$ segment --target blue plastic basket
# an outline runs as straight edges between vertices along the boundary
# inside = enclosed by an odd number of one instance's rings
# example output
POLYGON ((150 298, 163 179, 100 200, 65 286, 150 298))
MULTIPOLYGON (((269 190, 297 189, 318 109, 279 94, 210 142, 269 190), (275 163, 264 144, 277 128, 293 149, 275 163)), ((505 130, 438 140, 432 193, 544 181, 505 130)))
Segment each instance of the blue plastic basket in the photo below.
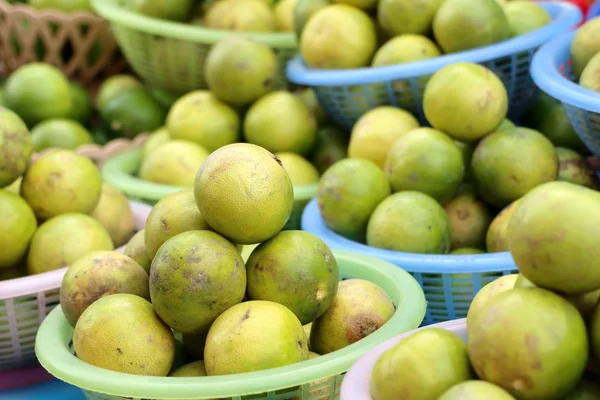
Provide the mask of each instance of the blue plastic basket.
POLYGON ((570 60, 570 48, 576 32, 571 32, 548 43, 541 48, 533 59, 531 70, 532 77, 539 88, 551 96, 562 102, 567 115, 579 137, 596 156, 600 156, 600 94, 579 86, 574 80, 570 60))
POLYGON ((392 105, 404 108, 417 116, 422 122, 426 121, 422 108, 422 99, 427 77, 445 66, 458 62, 472 62, 482 64, 494 71, 503 81, 508 91, 510 102, 509 117, 517 120, 539 93, 529 74, 531 60, 536 50, 544 43, 576 26, 583 18, 581 11, 573 4, 554 2, 541 2, 540 4, 553 16, 553 22, 538 30, 497 44, 477 49, 441 56, 433 59, 398 65, 347 70, 325 70, 308 68, 299 54, 289 62, 286 70, 288 80, 296 84, 313 87, 324 110, 331 119, 342 128, 349 129, 366 111, 381 105, 392 105))
POLYGON ((509 252, 472 255, 427 255, 406 253, 375 248, 346 238, 334 232, 326 226, 321 216, 316 199, 313 199, 304 210, 302 218, 302 229, 318 236, 332 248, 351 251, 361 254, 382 259, 400 267, 410 273, 421 285, 428 303, 423 325, 447 321, 466 317, 470 305, 474 297, 482 287, 501 276, 517 272, 517 268, 509 252))
POLYGON ((587 19, 588 20, 592 19, 596 17, 600 16, 600 1, 596 1, 596 2, 592 4, 591 8, 588 10, 587 19))

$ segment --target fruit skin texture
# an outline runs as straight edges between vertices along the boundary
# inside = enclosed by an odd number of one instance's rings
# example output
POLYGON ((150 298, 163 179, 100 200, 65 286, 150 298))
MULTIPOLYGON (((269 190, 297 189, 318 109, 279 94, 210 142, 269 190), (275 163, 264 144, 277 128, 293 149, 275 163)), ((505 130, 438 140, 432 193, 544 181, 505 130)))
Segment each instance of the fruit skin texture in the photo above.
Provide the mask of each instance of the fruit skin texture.
POLYGON ((176 186, 189 187, 193 185, 197 171, 210 153, 204 148, 196 143, 185 140, 171 140, 156 149, 145 158, 142 162, 139 173, 139 177, 144 180, 157 183, 176 186))
POLYGON ((573 71, 576 77, 580 76, 588 63, 594 55, 600 52, 600 41, 597 40, 600 34, 600 17, 593 18, 580 27, 571 44, 571 58, 573 71))
POLYGON ((403 34, 403 35, 392 38, 379 48, 374 57, 372 64, 374 66, 379 66, 399 64, 438 57, 441 53, 436 44, 430 39, 425 36, 412 34, 403 34))
POLYGON ((574 388, 581 378, 586 366, 588 355, 588 342, 585 324, 577 309, 566 300, 547 290, 536 288, 516 288, 497 295, 487 302, 467 328, 469 341, 468 346, 471 363, 476 373, 481 379, 502 387, 519 399, 527 400, 540 399, 556 400, 561 398, 574 388))
POLYGON ((234 105, 246 105, 252 103, 275 88, 280 78, 280 66, 276 55, 271 48, 263 44, 247 38, 233 36, 217 43, 208 53, 205 66, 205 78, 208 86, 217 98, 234 105))
POLYGON ((472 164, 474 178, 479 196, 488 203, 497 207, 504 207, 510 203, 522 197, 532 189, 544 183, 556 180, 558 173, 558 157, 554 147, 548 139, 538 132, 527 128, 515 128, 493 133, 483 139, 476 148, 473 155, 472 164))
MULTIPOLYGON (((433 127, 448 134, 455 139, 466 142, 476 141, 494 131, 503 121, 508 110, 508 95, 503 83, 493 72, 485 67, 471 63, 461 62, 444 67, 433 75, 426 86, 423 99, 423 106, 425 115, 433 127)), ((456 0, 449 0, 446 4, 456 0)))
POLYGON ((504 11, 508 19, 510 25, 512 36, 519 36, 539 29, 548 24, 552 21, 552 18, 546 10, 538 4, 527 1, 513 1, 503 6, 504 11))
POLYGON ((103 123, 106 127, 113 135, 121 137, 133 138, 140 133, 153 131, 164 125, 166 117, 166 113, 162 106, 158 103, 146 89, 142 88, 132 88, 113 94, 100 111, 103 123))
POLYGON ((2 221, 0 228, 0 247, 2 250, 0 253, 0 269, 12 267, 16 266, 26 254, 33 236, 37 228, 37 221, 33 212, 27 203, 19 196, 5 190, 0 190, 0 221, 2 221))
POLYGON ((148 252, 146 248, 145 241, 145 229, 142 229, 135 234, 130 240, 126 246, 124 250, 124 254, 131 258, 137 263, 149 274, 152 259, 149 257, 148 252))
POLYGON ((291 214, 294 202, 293 189, 289 176, 277 158, 265 149, 251 144, 241 143, 226 146, 212 153, 202 165, 197 174, 195 184, 195 198, 201 214, 214 230, 237 244, 251 244, 260 243, 272 237, 282 229, 291 214))
POLYGON ((300 38, 300 49, 304 60, 309 67, 320 69, 347 69, 363 67, 369 65, 377 47, 377 38, 374 24, 367 14, 359 9, 345 4, 333 4, 325 7, 314 13, 305 25, 300 38), (352 31, 352 35, 347 34, 352 31))
POLYGON ((127 197, 118 189, 110 184, 103 183, 100 199, 96 207, 90 214, 94 218, 100 222, 107 230, 112 240, 115 247, 120 247, 128 242, 134 234, 135 226, 135 219, 127 197))
POLYGON ((600 288, 600 269, 597 264, 600 257, 600 246, 589 245, 600 225, 600 193, 587 188, 564 182, 552 182, 540 186, 529 193, 521 200, 509 222, 507 235, 510 250, 516 264, 523 275, 537 285, 555 291, 568 294, 578 294, 592 291, 600 288))
POLYGON ((600 93, 600 49, 597 54, 591 58, 583 71, 581 75, 580 82, 581 86, 590 90, 600 93))
POLYGON ((486 248, 488 253, 505 252, 509 250, 508 246, 507 233, 508 224, 512 215, 515 210, 518 203, 518 199, 504 208, 493 220, 488 229, 486 236, 486 248))
POLYGON ((132 294, 114 294, 100 299, 87 308, 76 325, 73 336, 73 344, 78 358, 88 363, 105 369, 138 375, 155 376, 167 376, 171 368, 175 354, 175 341, 171 330, 160 320, 147 300, 132 294))
POLYGON ((598 186, 598 179, 594 171, 587 162, 580 154, 573 150, 561 147, 556 147, 556 150, 559 162, 558 180, 581 185, 595 190, 598 186))
POLYGON ((355 279, 350 279, 339 282, 338 292, 333 302, 326 312, 313 322, 310 336, 311 350, 317 354, 324 355, 346 347, 360 340, 374 332, 386 323, 393 315, 395 311, 394 305, 385 291, 370 281, 355 279))
POLYGON ((340 279, 339 269, 334 256, 331 251, 321 239, 307 232, 299 231, 284 231, 257 247, 252 253, 246 265, 248 283, 247 288, 248 299, 273 301, 286 306, 293 312, 303 325, 310 323, 325 312, 334 300, 337 292, 340 279), (297 282, 302 282, 300 287, 297 282))
POLYGON ((248 301, 232 307, 219 316, 211 327, 207 337, 204 358, 206 369, 209 376, 234 374, 239 373, 257 371, 288 365, 307 360, 309 356, 306 337, 302 325, 291 311, 282 305, 267 301, 248 301))
POLYGON ((132 75, 121 74, 119 75, 115 75, 108 78, 100 85, 96 98, 96 106, 98 110, 103 110, 110 99, 119 93, 131 89, 139 89, 143 88, 142 83, 132 75))
POLYGON ((485 249, 486 234, 492 221, 492 215, 488 206, 473 194, 469 193, 457 196, 449 202, 444 205, 444 209, 448 217, 451 231, 451 249, 455 249, 467 247, 485 249))
POLYGON ((242 301, 246 288, 246 275, 243 260, 234 245, 214 232, 206 231, 190 231, 175 236, 166 241, 159 249, 152 263, 150 274, 150 294, 153 306, 158 315, 173 329, 182 333, 206 332, 215 319, 225 310, 242 301))
POLYGON ((102 178, 97 168, 89 158, 80 155, 70 150, 57 149, 46 154, 31 165, 24 175, 20 190, 22 196, 29 204, 39 219, 48 219, 57 215, 72 212, 88 214, 95 208, 100 198, 102 185, 102 178))
POLYGON ((383 171, 372 162, 365 159, 349 159, 340 160, 332 166, 322 175, 318 190, 317 199, 321 215, 329 228, 338 233, 351 239, 362 241, 365 236, 368 222, 371 215, 379 203, 391 194, 390 185, 383 171))
POLYGON ((6 187, 12 183, 25 172, 33 151, 32 140, 26 125, 17 114, 5 108, 0 108, 0 188, 6 187))
POLYGON ((485 285, 475 296, 469 308, 467 316, 467 326, 469 326, 477 317, 490 299, 499 294, 514 288, 519 275, 520 274, 509 274, 501 277, 485 285))
POLYGON ((296 5, 297 7, 298 0, 280 0, 274 5, 273 9, 275 17, 276 22, 277 30, 281 32, 294 32, 294 12, 296 5))
POLYGON ((122 254, 112 251, 95 251, 86 254, 70 265, 61 283, 60 300, 61 307, 67 321, 74 327, 83 312, 93 303, 102 297, 118 293, 127 293, 139 296, 147 300, 151 299, 149 293, 148 274, 134 260, 122 254))
POLYGON ((276 25, 275 16, 271 8, 263 0, 222 0, 213 4, 206 12, 203 21, 204 25, 209 28, 242 32, 270 32, 275 31, 276 25))
POLYGON ((311 163, 301 156, 297 154, 288 152, 275 153, 275 156, 279 158, 290 178, 293 186, 301 185, 299 186, 317 183, 319 180, 319 172, 311 163))
POLYGON ((450 248, 450 226, 443 208, 431 197, 417 191, 405 191, 391 195, 380 203, 374 211, 369 221, 367 231, 367 245, 375 247, 403 252, 427 254, 446 254, 450 248))
POLYGON ((88 130, 83 127, 80 123, 67 119, 49 119, 37 124, 31 131, 33 147, 36 152, 44 150, 48 148, 56 147, 70 149, 75 149, 82 145, 93 143, 93 138, 88 130))
POLYGON ((439 328, 428 328, 417 332, 403 339, 395 346, 382 354, 374 366, 371 378, 370 393, 373 400, 389 400, 401 398, 405 400, 435 400, 448 389, 454 385, 475 378, 468 361, 467 346, 463 340, 455 334, 439 328))
POLYGON ((494 400, 515 400, 515 398, 502 388, 488 382, 472 380, 457 384, 451 388, 438 398, 438 400, 477 400, 481 399, 494 400))
POLYGON ((377 20, 385 32, 392 37, 407 34, 425 34, 429 33, 436 13, 445 0, 426 0, 422 1, 406 0, 380 0, 378 5, 377 20))

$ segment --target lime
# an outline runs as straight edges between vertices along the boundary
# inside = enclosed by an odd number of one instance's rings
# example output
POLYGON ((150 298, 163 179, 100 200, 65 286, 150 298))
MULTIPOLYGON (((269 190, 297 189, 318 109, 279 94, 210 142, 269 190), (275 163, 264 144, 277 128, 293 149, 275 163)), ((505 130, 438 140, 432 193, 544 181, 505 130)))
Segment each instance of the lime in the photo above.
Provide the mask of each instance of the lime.
POLYGON ((33 128, 31 132, 34 151, 39 152, 48 148, 54 148, 75 149, 80 146, 86 144, 93 143, 93 139, 89 131, 79 123, 75 121, 66 119, 50 119, 40 123, 33 128))
POLYGON ((133 76, 129 75, 114 75, 103 82, 99 88, 96 100, 96 106, 100 111, 105 107, 110 98, 125 90, 133 88, 142 88, 143 86, 139 80, 133 76))
POLYGON ((73 120, 79 121, 80 123, 85 124, 89 123, 92 109, 91 99, 86 89, 80 85, 74 82, 70 82, 70 86, 72 105, 70 116, 73 120))
POLYGON ((104 123, 115 136, 132 138, 140 133, 153 131, 164 125, 166 118, 166 112, 146 90, 142 88, 132 88, 116 94, 109 99, 101 110, 101 116, 104 123))

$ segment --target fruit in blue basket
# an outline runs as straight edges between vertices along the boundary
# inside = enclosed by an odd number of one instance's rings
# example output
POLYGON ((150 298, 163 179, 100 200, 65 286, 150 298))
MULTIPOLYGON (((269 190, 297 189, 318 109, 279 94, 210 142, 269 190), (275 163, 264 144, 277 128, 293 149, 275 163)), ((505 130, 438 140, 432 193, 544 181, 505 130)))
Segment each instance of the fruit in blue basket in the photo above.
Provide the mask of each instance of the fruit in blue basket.
POLYGON ((70 265, 62 280, 60 294, 60 305, 67 321, 74 327, 83 312, 93 303, 102 297, 118 293, 129 293, 150 300, 149 291, 148 276, 141 266, 129 257, 114 251, 95 251, 86 254, 70 265))
POLYGON ((372 65, 377 66, 392 65, 413 62, 437 57, 441 55, 440 51, 435 43, 430 39, 423 35, 411 34, 402 34, 404 35, 394 37, 381 46, 373 58, 372 65))
POLYGON ((19 115, 25 122, 30 127, 45 119, 54 118, 69 117, 73 106, 69 82, 62 72, 55 67, 44 63, 29 63, 19 68, 8 78, 4 87, 7 107, 19 115))
POLYGON ((37 227, 37 221, 33 212, 27 203, 19 196, 13 193, 0 189, 0 219, 2 223, 0 227, 0 246, 3 250, 0 253, 0 270, 7 268, 16 266, 24 257, 37 227))
POLYGON ((506 391, 498 386, 485 381, 472 380, 464 382, 455 385, 438 398, 438 400, 477 400, 481 399, 492 400, 515 400, 515 398, 506 391))
POLYGON ((49 119, 39 123, 31 131, 31 135, 34 151, 38 152, 50 148, 54 148, 75 149, 80 146, 93 143, 93 138, 90 132, 77 121, 66 119, 59 118, 55 119, 49 119))
POLYGON ((449 222, 444 210, 437 201, 425 194, 413 191, 403 191, 392 195, 381 202, 375 209, 369 220, 366 241, 369 246, 397 251, 426 254, 447 254, 450 248, 451 234, 449 222))
POLYGON ((71 111, 69 117, 74 120, 79 122, 85 125, 90 122, 90 120, 92 109, 92 104, 90 96, 88 92, 84 87, 79 84, 74 82, 70 82, 70 89, 72 104, 71 111))
POLYGON ((207 376, 206 368, 203 360, 195 361, 191 363, 186 364, 172 371, 168 376, 175 377, 192 377, 207 376))
POLYGON ((42 10, 46 9, 55 10, 61 11, 66 13, 79 12, 85 11, 86 12, 92 12, 93 10, 90 3, 90 0, 28 0, 28 4, 33 8, 42 10))
POLYGON ((252 103, 274 89, 280 80, 280 67, 277 57, 271 48, 263 44, 248 38, 233 36, 217 43, 208 54, 205 65, 205 78, 208 86, 217 98, 231 104, 240 106, 252 103))
POLYGON ((310 160, 322 175, 330 166, 347 157, 347 150, 349 143, 348 135, 332 125, 329 125, 318 128, 314 145, 310 155, 310 160))
POLYGON ((600 43, 597 39, 600 35, 600 17, 593 18, 580 27, 575 36, 571 45, 571 59, 573 71, 576 77, 580 77, 580 76, 588 63, 594 55, 600 52, 600 43))
POLYGON ((468 0, 445 0, 438 10, 433 21, 433 30, 436 41, 445 53, 453 53, 490 45, 508 39, 511 33, 511 27, 508 19, 501 6, 494 0, 479 0, 475 2, 468 0), (464 35, 467 30, 470 34, 464 35))
POLYGON ((41 224, 32 239, 27 258, 27 267, 29 274, 37 274, 56 270, 70 265, 86 254, 93 251, 112 251, 114 247, 109 235, 105 228, 97 221, 88 215, 76 213, 67 213, 52 218, 41 224))
POLYGON ((573 150, 561 147, 556 147, 556 150, 559 162, 558 180, 581 185, 594 189, 598 187, 598 180, 594 171, 585 159, 580 154, 573 150))
POLYGON ((107 183, 103 183, 100 198, 96 206, 90 215, 101 223, 105 227, 111 238, 115 247, 120 247, 128 242, 134 234, 135 226, 135 220, 134 215, 127 198, 119 189, 107 183))
POLYGON ((488 206, 473 193, 466 193, 457 196, 444 205, 444 209, 448 217, 451 233, 451 249, 455 249, 464 247, 485 248, 486 235, 493 218, 493 216, 488 206))
POLYGON ((147 300, 132 294, 115 294, 99 299, 87 308, 81 316, 75 328, 73 335, 73 345, 78 358, 88 363, 98 367, 119 372, 137 375, 156 376, 167 376, 175 357, 175 340, 170 329, 155 313, 152 306, 147 300))
POLYGON ((31 157, 33 150, 31 137, 29 131, 21 118, 12 111, 5 108, 0 108, 0 188, 6 187, 16 181, 25 172, 31 157))
POLYGON ((510 219, 515 210, 518 203, 518 200, 508 205, 503 209, 500 212, 492 221, 488 229, 486 236, 486 249, 488 253, 503 252, 508 251, 507 230, 510 219))
POLYGON ((21 195, 30 205, 39 219, 47 219, 60 214, 71 212, 90 213, 96 206, 100 198, 102 183, 102 178, 97 168, 91 160, 70 150, 59 149, 52 151, 38 159, 29 167, 24 176, 21 185, 21 195))
POLYGON ((144 180, 160 184, 185 187, 190 187, 193 185, 196 173, 206 158, 209 156, 209 152, 204 148, 196 143, 185 140, 170 140, 156 149, 143 159, 139 172, 139 177, 144 180))
POLYGON ((466 322, 468 327, 478 317, 482 310, 489 300, 499 294, 517 287, 516 283, 520 275, 518 274, 509 274, 501 277, 485 285, 475 296, 469 308, 466 322))
POLYGON ((196 204, 193 190, 189 189, 173 193, 160 200, 155 204, 147 218, 145 228, 145 247, 149 257, 152 261, 156 253, 163 243, 174 236, 184 232, 199 230, 212 230, 201 214, 196 204))
POLYGON ((432 24, 434 17, 444 0, 427 0, 416 2, 413 0, 380 0, 378 6, 377 15, 378 21, 385 32, 392 37, 407 34, 428 34, 431 30, 432 24))
POLYGON ((503 9, 508 19, 510 25, 512 36, 519 36, 541 28, 553 21, 551 16, 541 5, 528 1, 521 0, 519 1, 512 1, 503 6, 503 9))
POLYGON ((391 147, 397 140, 408 132, 419 127, 419 123, 415 117, 407 111, 389 106, 380 106, 369 111, 360 118, 358 120, 353 127, 348 148, 348 156, 354 158, 364 158, 372 161, 383 169, 391 147))
POLYGON ((303 157, 297 154, 289 152, 281 152, 274 155, 279 158, 290 178, 292 185, 297 186, 313 184, 319 182, 319 173, 315 167, 303 157))
POLYGON ((149 273, 152 260, 148 254, 145 243, 145 228, 136 233, 129 241, 126 246, 123 253, 133 259, 137 263, 148 273, 149 273))
POLYGON ((463 182, 467 183, 472 181, 472 172, 471 163, 473 152, 474 152, 476 143, 470 143, 462 142, 454 139, 454 143, 458 148, 461 152, 463 160, 463 164, 465 168, 463 176, 463 182))
POLYGON ((600 384, 597 380, 590 376, 591 377, 585 377, 576 387, 571 393, 561 400, 594 400, 600 398, 600 384))
POLYGON ((536 288, 516 288, 496 295, 487 301, 467 327, 469 356, 474 370, 481 379, 500 386, 519 399, 561 399, 575 387, 581 378, 586 366, 588 355, 588 342, 585 323, 576 308, 563 298, 547 290, 536 288))
POLYGON ((139 89, 143 88, 142 83, 135 77, 131 75, 122 74, 112 76, 106 79, 99 87, 95 102, 98 110, 103 110, 106 106, 109 100, 121 92, 130 90, 131 89, 139 89))
POLYGON ((247 32, 270 32, 275 30, 276 26, 275 16, 273 11, 263 0, 220 0, 212 5, 206 12, 204 16, 203 23, 206 27, 214 29, 247 32))
POLYGON ((171 138, 168 131, 166 127, 161 127, 150 134, 144 143, 142 147, 142 159, 148 157, 150 153, 169 141, 171 138))
POLYGON ((167 115, 166 126, 170 138, 177 140, 185 140, 196 143, 211 152, 228 144, 237 142, 241 137, 239 116, 234 109, 218 100, 210 91, 198 90, 187 94, 177 100, 167 115))
POLYGON ((579 83, 583 87, 591 90, 600 93, 600 50, 596 55, 591 58, 584 69, 581 75, 579 83))
POLYGON ((211 227, 216 231, 237 244, 253 244, 260 243, 272 237, 282 229, 291 215, 294 203, 293 187, 289 177, 279 160, 273 154, 261 147, 245 143, 239 143, 226 146, 212 153, 201 166, 196 177, 195 186, 195 197, 199 210, 211 227))
POLYGON ((480 249, 472 248, 459 248, 449 252, 448 254, 453 255, 468 255, 485 254, 485 251, 484 251, 480 249))
POLYGON ((337 292, 340 276, 337 263, 331 251, 321 239, 307 232, 299 231, 283 231, 260 245, 253 251, 246 264, 247 276, 247 295, 250 300, 261 300, 274 301, 287 307, 295 314, 303 325, 310 323, 323 314, 333 302, 337 292), (303 282, 300 287, 297 282, 303 282))
POLYGON ((242 301, 246 288, 246 273, 241 255, 233 244, 216 233, 209 231, 189 231, 177 235, 169 239, 160 247, 153 260, 150 272, 150 295, 155 311, 172 329, 184 333, 205 333, 216 318, 227 309, 242 301))
POLYGON ((461 337, 451 332, 437 328, 427 328, 419 331, 403 339, 393 347, 382 354, 374 365, 370 381, 370 393, 373 400, 389 400, 401 398, 405 400, 436 400, 446 391, 453 386, 474 378, 469 362, 467 351, 467 346, 461 337))
POLYGON ((302 31, 308 20, 315 13, 326 6, 331 4, 331 0, 299 0, 294 11, 294 30, 297 38, 300 39, 302 31))
POLYGON ((317 199, 321 215, 326 225, 334 231, 348 238, 360 241, 364 241, 368 223, 372 213, 380 202, 390 195, 391 187, 383 171, 374 163, 365 159, 344 159, 334 164, 322 175, 319 185, 317 199))
POLYGON ((310 342, 312 351, 320 355, 324 355, 346 347, 366 337, 384 325, 393 315, 395 311, 394 304, 385 291, 377 285, 369 281, 358 279, 347 279, 339 283, 337 294, 333 302, 326 312, 314 321, 311 328, 310 342))
POLYGON ((521 273, 538 286, 568 294, 580 294, 600 288, 600 269, 596 269, 600 248, 588 245, 600 221, 599 205, 600 201, 600 194, 593 190, 566 182, 551 182, 540 186, 528 193, 519 203, 510 220, 507 234, 509 246, 513 258, 521 273))
POLYGON ((497 207, 503 207, 520 198, 532 189, 544 183, 556 180, 558 175, 558 157, 554 147, 550 141, 539 132, 526 128, 514 128, 507 130, 496 132, 483 139, 477 146, 473 155, 472 164, 473 174, 479 195, 488 203, 497 207))
POLYGON ((191 13, 194 4, 194 0, 171 0, 167 1, 161 0, 122 0, 126 8, 132 11, 149 16, 151 17, 176 21, 183 21, 187 19, 191 13))
POLYGON ((273 8, 274 13, 275 17, 275 21, 277 30, 283 32, 294 32, 294 11, 297 4, 299 0, 278 0, 273 8))
POLYGON ((367 14, 359 9, 345 4, 335 4, 324 7, 313 14, 305 25, 300 38, 300 48, 303 59, 309 67, 320 69, 347 69, 363 67, 369 65, 377 47, 377 38, 374 24, 367 14), (352 35, 347 34, 352 31, 352 35))
MULTIPOLYGON (((423 99, 423 106, 425 115, 433 127, 446 133, 455 139, 467 142, 477 141, 495 130, 505 119, 508 108, 508 95, 503 83, 492 71, 483 66, 470 63, 460 62, 444 67, 433 75, 426 86, 423 99)), ((446 4, 455 0, 449 0, 446 4)))
POLYGON ((220 315, 214 322, 209 331, 204 354, 206 370, 209 376, 234 374, 239 373, 257 371, 288 365, 307 360, 309 356, 307 345, 307 339, 301 324, 293 313, 282 305, 268 301, 248 301, 232 307, 220 315))

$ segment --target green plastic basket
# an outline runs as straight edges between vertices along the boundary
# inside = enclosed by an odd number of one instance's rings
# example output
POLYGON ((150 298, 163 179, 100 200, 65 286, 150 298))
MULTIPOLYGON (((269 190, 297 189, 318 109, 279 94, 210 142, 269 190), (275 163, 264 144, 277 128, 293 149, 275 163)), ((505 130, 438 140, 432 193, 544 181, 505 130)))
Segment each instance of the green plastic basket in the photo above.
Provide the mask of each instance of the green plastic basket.
POLYGON ((339 351, 311 360, 280 368, 242 374, 213 377, 183 378, 138 376, 102 369, 86 363, 74 356, 71 349, 73 330, 64 317, 59 306, 51 312, 40 328, 36 342, 36 354, 43 367, 57 378, 81 388, 89 400, 160 400, 221 398, 263 400, 285 399, 310 400, 338 399, 343 375, 358 358, 379 344, 399 334, 417 328, 424 317, 426 304, 423 292, 412 276, 401 269, 384 261, 343 251, 333 251, 343 277, 365 279, 377 284, 387 292, 396 306, 396 312, 386 324, 369 336, 339 351))
MULTIPOLYGON (((142 149, 136 149, 134 150, 122 153, 107 161, 104 165, 102 170, 102 174, 105 181, 117 187, 131 199, 137 200, 148 204, 153 205, 161 199, 170 194, 185 189, 189 189, 189 187, 172 186, 145 181, 136 176, 142 161, 142 149)), ((302 212, 310 200, 316 196, 318 189, 318 183, 298 186, 294 186, 294 197, 295 199, 293 211, 284 229, 300 229, 302 212)))
POLYGON ((134 13, 123 8, 119 0, 92 0, 93 8, 109 22, 116 39, 125 57, 136 73, 151 85, 178 94, 186 93, 196 89, 205 89, 204 68, 206 56, 212 45, 230 36, 243 34, 271 47, 279 57, 281 72, 280 86, 287 87, 285 76, 285 68, 287 61, 295 55, 297 46, 295 35, 289 32, 267 33, 258 33, 236 32, 210 29, 200 26, 158 19, 134 13))

